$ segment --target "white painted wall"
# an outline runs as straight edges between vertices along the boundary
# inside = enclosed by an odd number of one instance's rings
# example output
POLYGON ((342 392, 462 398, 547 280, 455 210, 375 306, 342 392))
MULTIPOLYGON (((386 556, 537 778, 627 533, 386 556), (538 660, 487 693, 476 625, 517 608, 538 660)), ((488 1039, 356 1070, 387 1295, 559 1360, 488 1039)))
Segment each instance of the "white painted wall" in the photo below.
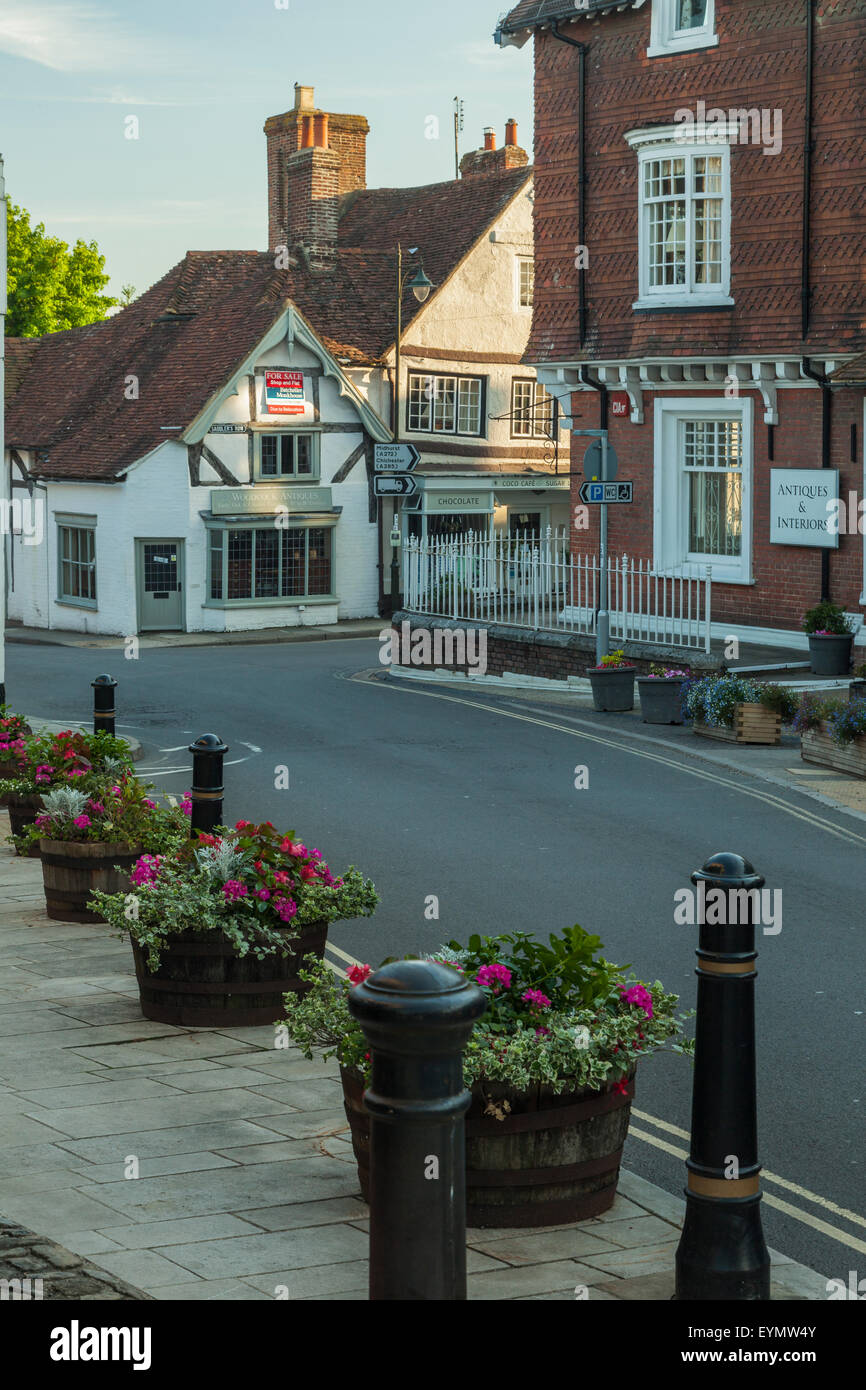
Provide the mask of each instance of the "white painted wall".
MULTIPOLYGON (((202 486, 190 487, 186 444, 171 438, 129 471, 125 481, 112 484, 52 482, 34 495, 45 504, 45 534, 41 545, 27 545, 23 537, 14 537, 14 589, 10 595, 9 616, 28 626, 65 629, 83 633, 129 635, 138 631, 135 563, 136 539, 184 539, 185 624, 188 631, 233 631, 333 623, 340 619, 375 615, 378 603, 377 526, 369 521, 366 468, 362 457, 344 483, 333 486, 332 502, 343 510, 334 532, 335 582, 339 603, 304 602, 227 608, 207 607, 207 533, 200 512, 211 510, 211 489, 222 486, 217 473, 203 460, 200 474, 202 486), (80 607, 58 600, 57 514, 96 515, 97 608, 80 607)), ((319 391, 322 420, 349 428, 322 434, 320 486, 327 486, 364 437, 355 406, 341 395, 334 379, 321 377, 319 391)), ((248 436, 208 434, 207 446, 244 485, 250 482, 248 436)), ((256 368, 320 366, 310 351, 285 345, 265 353, 256 368)), ((216 418, 216 423, 246 423, 249 419, 249 393, 245 377, 237 394, 227 399, 216 418)), ((275 426, 302 423, 297 417, 267 417, 275 426)), ((264 410, 263 391, 257 407, 260 420, 264 410)))

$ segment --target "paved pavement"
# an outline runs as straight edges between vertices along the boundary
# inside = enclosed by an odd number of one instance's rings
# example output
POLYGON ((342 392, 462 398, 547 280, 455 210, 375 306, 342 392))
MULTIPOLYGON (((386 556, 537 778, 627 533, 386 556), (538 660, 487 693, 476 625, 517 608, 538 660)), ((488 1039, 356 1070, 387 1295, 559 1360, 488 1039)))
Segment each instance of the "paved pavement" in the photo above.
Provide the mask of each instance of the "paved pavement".
MULTIPOLYGON (((296 1050, 275 1049, 273 1028, 185 1030, 142 1020, 129 946, 105 926, 51 923, 44 912, 39 861, 17 859, 5 844, 0 851, 0 1211, 14 1228, 0 1237, 0 1276, 53 1278, 56 1298, 58 1270, 73 1274, 87 1297, 135 1297, 134 1289, 160 1300, 365 1299, 367 1286, 368 1214, 359 1192, 335 1063, 306 1062, 296 1050), (90 1283, 93 1268, 111 1277, 103 1290, 90 1283)), ((663 1300, 673 1294, 673 1268, 683 1202, 634 1174, 624 1172, 614 1209, 596 1220, 542 1230, 468 1231, 469 1298, 485 1300, 663 1300)), ((774 1252, 774 1299, 825 1299, 828 1278, 774 1252)))
MULTIPOLYGON (((140 635, 137 640, 140 651, 164 648, 246 645, 267 645, 277 643, 343 640, 362 637, 377 637, 387 625, 387 619, 370 618, 344 621, 330 625, 305 624, 294 627, 281 627, 235 632, 166 632, 140 635)), ((12 644, 61 646, 126 651, 128 639, 121 635, 100 635, 60 629, 45 629, 13 624, 6 628, 6 642, 12 644)))

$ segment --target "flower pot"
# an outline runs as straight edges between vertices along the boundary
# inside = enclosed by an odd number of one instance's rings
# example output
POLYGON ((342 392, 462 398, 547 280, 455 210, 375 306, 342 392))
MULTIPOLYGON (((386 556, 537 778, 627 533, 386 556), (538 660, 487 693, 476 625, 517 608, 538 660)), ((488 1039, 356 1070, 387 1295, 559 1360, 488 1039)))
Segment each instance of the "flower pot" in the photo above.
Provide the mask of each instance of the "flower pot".
POLYGON ((591 683, 595 710, 602 712, 621 712, 634 709, 634 693, 635 669, 631 667, 591 668, 586 673, 591 683))
POLYGON ((734 706, 734 727, 709 725, 699 720, 695 720, 692 727, 696 735, 721 741, 744 744, 777 745, 781 744, 781 717, 779 712, 769 709, 758 703, 744 702, 734 706))
POLYGON ((642 677, 637 680, 643 722, 667 725, 684 723, 682 708, 682 690, 685 683, 684 678, 642 677))
MULTIPOLYGON (((538 1227, 564 1224, 597 1216, 613 1206, 623 1146, 627 1133, 634 1090, 633 1076, 623 1095, 611 1087, 602 1091, 587 1089, 556 1095, 547 1087, 538 1085, 528 1092, 518 1092, 504 1084, 475 1086, 466 1120, 466 1170, 467 1226, 485 1228, 538 1227), (501 1120, 486 1112, 490 1103, 500 1106, 506 1101, 511 1109, 501 1120)), ((344 1097, 362 1193, 369 1200, 370 1118, 363 1105, 363 1081, 359 1074, 341 1069, 344 1097)))
POLYGON ((866 779, 866 735, 860 736, 843 745, 837 744, 830 735, 826 723, 822 722, 817 728, 803 731, 801 738, 801 759, 806 762, 828 767, 851 776, 866 779))
POLYGON ((39 840, 47 915, 54 920, 84 923, 104 922, 105 918, 87 907, 90 894, 95 890, 111 893, 130 891, 128 875, 142 852, 124 843, 58 841, 44 838, 39 840))
POLYGON ((273 1023, 285 1018, 284 994, 306 992, 309 987, 298 976, 304 957, 311 954, 323 959, 329 923, 321 922, 303 926, 296 937, 290 927, 284 928, 292 944, 287 955, 275 954, 259 959, 251 951, 239 958, 232 943, 222 934, 187 932, 171 937, 162 952, 158 970, 150 969, 145 951, 131 939, 143 1015, 150 1020, 187 1027, 257 1026, 273 1023))
POLYGON ((866 699, 866 680, 858 679, 851 682, 849 686, 849 700, 862 699, 866 699))
MULTIPOLYGON (((42 798, 40 793, 29 793, 25 794, 11 793, 8 798, 7 805, 10 821, 10 830, 12 835, 19 835, 23 833, 27 826, 31 825, 42 810, 42 798)), ((40 850, 38 844, 34 844, 29 851, 27 857, 39 857, 40 850)), ((16 854, 20 852, 16 849, 16 854)))
POLYGON ((850 669, 853 634, 836 634, 826 635, 808 634, 811 668, 811 673, 825 677, 842 676, 847 675, 850 669))

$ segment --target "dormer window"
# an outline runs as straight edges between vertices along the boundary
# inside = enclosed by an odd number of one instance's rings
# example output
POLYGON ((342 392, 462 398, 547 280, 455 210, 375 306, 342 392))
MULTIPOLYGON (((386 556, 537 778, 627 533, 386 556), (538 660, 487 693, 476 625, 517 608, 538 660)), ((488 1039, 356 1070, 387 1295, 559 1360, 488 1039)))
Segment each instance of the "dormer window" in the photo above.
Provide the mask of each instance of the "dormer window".
POLYGON ((719 41, 715 29, 715 0, 652 0, 651 38, 648 57, 678 54, 705 47, 716 46, 719 41))

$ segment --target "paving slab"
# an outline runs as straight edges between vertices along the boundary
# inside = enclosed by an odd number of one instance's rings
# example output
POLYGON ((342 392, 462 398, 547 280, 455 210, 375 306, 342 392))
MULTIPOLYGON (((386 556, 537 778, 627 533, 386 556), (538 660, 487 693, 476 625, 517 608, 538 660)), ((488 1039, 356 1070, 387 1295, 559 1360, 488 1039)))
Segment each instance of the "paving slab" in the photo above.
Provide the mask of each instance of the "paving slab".
MULTIPOLYGON (((307 1061, 295 1048, 275 1048, 273 1028, 184 1030, 143 1020, 127 942, 110 940, 101 928, 52 924, 42 909, 39 867, 0 848, 0 1207, 32 1240, 20 1258, 37 1265, 50 1259, 56 1297, 93 1299, 363 1301, 368 1297, 368 1210, 361 1199, 336 1062, 307 1061), (129 1156, 138 1158, 138 1177, 127 1177, 129 1156)), ((467 1234, 468 1297, 479 1300, 564 1301, 589 1296, 590 1301, 659 1300, 670 1296, 684 1202, 626 1171, 611 1210, 589 1221, 540 1229, 471 1230, 467 1234)), ((827 1298, 826 1278, 776 1255, 773 1270, 773 1297, 783 1301, 827 1298)))
POLYGON ((113 1163, 121 1155, 134 1151, 141 1161, 152 1158, 212 1151, 224 1148, 281 1141, 282 1135, 246 1120, 229 1120, 221 1122, 179 1126, 138 1132, 126 1132, 106 1137, 80 1140, 63 1138, 60 1142, 62 1147, 55 1150, 65 1158, 76 1155, 92 1163, 113 1163))

